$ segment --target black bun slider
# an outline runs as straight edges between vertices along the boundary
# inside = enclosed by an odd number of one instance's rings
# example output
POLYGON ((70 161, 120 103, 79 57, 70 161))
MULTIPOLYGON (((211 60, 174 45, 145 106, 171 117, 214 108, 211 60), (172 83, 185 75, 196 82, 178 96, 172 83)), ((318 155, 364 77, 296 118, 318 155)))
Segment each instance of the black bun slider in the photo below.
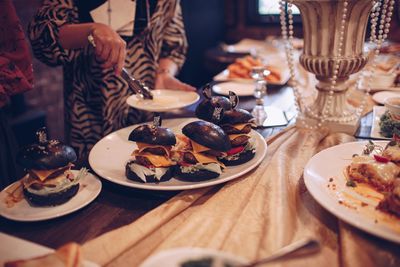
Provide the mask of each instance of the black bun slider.
POLYGON ((146 125, 141 125, 137 127, 130 133, 129 138, 130 141, 145 143, 155 145, 165 145, 163 146, 172 145, 176 145, 176 138, 174 133, 169 129, 156 126, 146 125))
POLYGON ((73 148, 62 143, 62 142, 55 140, 46 141, 30 145, 23 148, 17 153, 17 163, 27 169, 33 169, 42 170, 55 169, 66 165, 77 160, 77 156, 73 148))
POLYGON ((182 133, 191 139, 200 144, 211 149, 224 152, 230 150, 231 146, 229 138, 222 129, 218 126, 212 123, 204 121, 195 121, 185 125, 182 129, 182 133))
POLYGON ((254 118, 252 114, 246 110, 242 109, 233 109, 231 110, 225 111, 223 116, 220 122, 219 121, 219 125, 228 124, 233 124, 246 123, 251 121, 255 119, 254 118))
POLYGON ((213 116, 215 108, 219 107, 223 109, 224 111, 232 109, 232 105, 229 99, 225 97, 221 96, 214 96, 210 99, 204 99, 196 108, 195 113, 196 117, 197 117, 203 120, 209 121, 213 121, 213 116))

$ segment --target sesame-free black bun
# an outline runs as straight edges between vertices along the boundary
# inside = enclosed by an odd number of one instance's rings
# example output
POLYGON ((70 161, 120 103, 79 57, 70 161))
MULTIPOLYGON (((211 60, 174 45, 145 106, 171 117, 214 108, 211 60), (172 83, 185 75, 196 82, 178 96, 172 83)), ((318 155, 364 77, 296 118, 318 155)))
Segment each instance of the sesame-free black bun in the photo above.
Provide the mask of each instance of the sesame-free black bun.
POLYGON ((133 181, 143 183, 155 183, 164 182, 169 180, 172 178, 172 174, 173 174, 172 168, 169 168, 166 173, 162 176, 160 180, 156 179, 155 176, 156 175, 145 175, 146 181, 147 182, 145 182, 133 171, 132 170, 129 165, 131 163, 127 163, 125 167, 125 174, 128 179, 133 181))
POLYGON ((23 190, 24 195, 29 204, 33 206, 53 206, 60 205, 66 202, 76 195, 79 189, 79 183, 71 186, 61 191, 55 193, 51 193, 44 195, 35 194, 30 192, 25 188, 23 190))
POLYGON ((176 165, 174 169, 174 177, 179 180, 185 181, 189 181, 193 182, 202 181, 208 180, 216 178, 220 176, 220 174, 218 173, 207 170, 197 170, 193 172, 191 172, 185 173, 181 171, 180 166, 176 165))
POLYGON ((255 119, 254 118, 252 114, 246 110, 242 109, 232 109, 224 112, 223 116, 219 123, 219 125, 226 124, 233 124, 246 123, 251 121, 255 119))
POLYGON ((130 141, 145 143, 155 145, 164 145, 162 146, 175 145, 176 143, 176 138, 174 133, 170 129, 166 128, 149 125, 141 125, 137 127, 130 133, 129 138, 130 141))
POLYGON ((246 152, 240 153, 238 158, 234 160, 228 160, 224 158, 219 158, 219 160, 227 166, 234 166, 242 164, 249 161, 254 158, 255 154, 255 151, 251 150, 247 150, 246 152))
POLYGON ((196 117, 206 121, 213 121, 213 117, 214 109, 217 107, 221 107, 224 111, 232 109, 232 105, 228 98, 227 97, 219 96, 214 96, 210 99, 204 99, 196 108, 195 113, 196 117))
POLYGON ((16 157, 17 163, 27 169, 33 169, 42 170, 55 169, 66 165, 77 160, 77 156, 73 148, 62 143, 62 142, 55 140, 51 140, 41 143, 37 143, 27 146, 23 148, 18 152, 16 157))
POLYGON ((229 138, 222 129, 218 126, 212 123, 204 121, 195 121, 185 125, 182 129, 182 133, 194 141, 200 144, 213 150, 224 152, 230 150, 231 146, 229 138))

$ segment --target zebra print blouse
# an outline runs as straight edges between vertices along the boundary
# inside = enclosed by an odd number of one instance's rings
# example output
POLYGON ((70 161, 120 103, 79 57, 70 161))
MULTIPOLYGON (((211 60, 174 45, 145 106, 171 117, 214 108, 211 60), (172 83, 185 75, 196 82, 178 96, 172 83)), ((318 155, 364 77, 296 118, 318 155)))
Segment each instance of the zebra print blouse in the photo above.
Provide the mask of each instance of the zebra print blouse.
MULTIPOLYGON (((67 140, 74 148, 82 160, 86 159, 90 150, 96 142, 104 136, 116 130, 139 122, 148 120, 150 114, 129 107, 125 101, 133 92, 122 78, 115 76, 112 69, 102 69, 99 62, 94 55, 94 51, 88 46, 84 49, 74 50, 63 49, 59 43, 58 36, 59 28, 65 24, 80 23, 77 8, 72 0, 45 0, 29 26, 28 31, 34 54, 39 60, 51 66, 62 65, 64 72, 64 91, 66 136, 67 140)), ((185 59, 187 44, 179 0, 158 0, 154 13, 150 20, 149 26, 139 35, 134 37, 127 42, 127 54, 125 62, 125 66, 133 76, 145 82, 150 88, 154 87, 157 66, 159 58, 170 58, 181 68, 185 59)))

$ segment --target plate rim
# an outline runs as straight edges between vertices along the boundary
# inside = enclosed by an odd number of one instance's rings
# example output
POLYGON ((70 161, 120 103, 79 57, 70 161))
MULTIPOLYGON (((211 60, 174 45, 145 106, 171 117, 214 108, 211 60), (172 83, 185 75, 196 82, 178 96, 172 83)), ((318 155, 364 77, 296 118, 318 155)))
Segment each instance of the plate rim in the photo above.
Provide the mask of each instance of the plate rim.
MULTIPOLYGON (((229 71, 227 68, 222 71, 218 73, 213 77, 213 81, 218 82, 225 82, 232 81, 242 83, 251 83, 255 82, 251 79, 239 78, 230 78, 228 77, 229 73, 229 71)), ((273 85, 282 86, 286 84, 290 79, 290 73, 286 72, 288 71, 283 71, 284 77, 282 74, 282 80, 278 82, 268 82, 267 80, 267 85, 273 85)))
MULTIPOLYGON (((58 218, 70 214, 83 208, 88 205, 95 200, 100 193, 102 189, 102 183, 98 177, 94 173, 88 172, 87 176, 82 179, 88 179, 89 176, 91 180, 94 185, 95 182, 96 190, 92 192, 89 199, 81 203, 77 203, 76 206, 64 211, 57 213, 53 215, 49 215, 36 218, 25 218, 27 217, 21 218, 21 217, 4 213, 4 205, 2 202, 0 205, 0 216, 1 216, 10 220, 24 222, 30 222, 43 221, 58 218)), ((5 194, 5 190, 6 190, 13 185, 20 181, 16 181, 5 188, 0 192, 0 195, 5 194)), ((57 206, 51 206, 47 208, 56 208, 69 203, 69 201, 65 203, 57 206)), ((24 197, 21 201, 26 202, 29 206, 29 208, 35 209, 36 207, 31 207, 24 197)), ((71 170, 74 172, 78 172, 80 170, 71 170)), ((41 208, 40 206, 36 208, 41 208)))
MULTIPOLYGON (((316 202, 333 215, 339 219, 363 231, 373 235, 396 243, 400 243, 400 234, 394 231, 389 228, 372 222, 361 215, 356 213, 351 209, 349 209, 339 204, 322 189, 318 189, 314 186, 313 175, 310 174, 311 165, 316 159, 324 153, 328 153, 341 147, 352 146, 359 146, 364 145, 369 141, 356 141, 336 145, 323 150, 314 155, 307 163, 303 172, 304 182, 308 191, 316 202), (322 195, 328 196, 329 201, 320 196, 322 195), (361 217, 361 221, 357 219, 361 217)), ((383 140, 375 141, 375 143, 386 144, 388 141, 383 140)))
POLYGON ((125 102, 126 102, 126 104, 133 108, 143 110, 150 112, 164 112, 182 108, 189 106, 195 103, 200 99, 200 95, 195 91, 184 91, 180 90, 164 89, 154 89, 156 90, 152 90, 152 92, 159 92, 172 91, 181 93, 192 94, 195 96, 193 100, 182 105, 174 107, 166 108, 145 108, 137 106, 132 103, 133 99, 136 98, 136 94, 133 94, 128 97, 127 98, 125 102))
MULTIPOLYGON (((225 80, 227 81, 222 81, 215 83, 212 87, 213 92, 214 92, 221 95, 227 96, 230 94, 217 91, 213 88, 222 84, 229 83, 238 83, 236 84, 241 85, 246 84, 244 85, 249 86, 252 84, 245 82, 245 83, 232 80, 225 80)), ((249 96, 253 96, 254 92, 254 88, 253 90, 250 95, 250 93, 243 94, 245 93, 239 91, 234 93, 236 94, 236 95, 245 97, 249 96)))
POLYGON ((372 98, 376 103, 384 105, 384 101, 380 101, 379 96, 380 95, 384 94, 388 94, 400 96, 400 91, 396 91, 392 90, 393 91, 388 91, 382 90, 384 91, 379 91, 375 92, 372 96, 372 98))
MULTIPOLYGON (((234 174, 230 176, 223 178, 217 178, 215 179, 197 182, 193 182, 193 184, 175 185, 162 185, 162 183, 157 184, 147 183, 140 183, 133 181, 127 180, 121 180, 102 175, 94 168, 95 164, 93 162, 93 154, 97 145, 103 140, 109 139, 111 135, 116 134, 116 132, 127 130, 128 128, 132 128, 142 124, 146 124, 146 122, 129 126, 118 130, 111 133, 104 137, 95 144, 92 149, 89 155, 89 163, 93 171, 100 177, 108 181, 124 186, 132 188, 148 190, 165 191, 171 191, 188 190, 202 188, 210 186, 216 185, 230 181, 238 178, 249 172, 257 167, 261 164, 267 153, 268 146, 264 138, 261 134, 256 131, 252 130, 252 132, 257 138, 263 146, 260 152, 262 153, 258 159, 253 163, 251 168, 249 167, 244 171, 238 174, 234 174)), ((197 118, 177 118, 175 119, 170 119, 164 120, 164 123, 174 121, 190 121, 194 119, 201 120, 197 118)), ((229 166, 226 168, 233 168, 236 166, 229 166)))

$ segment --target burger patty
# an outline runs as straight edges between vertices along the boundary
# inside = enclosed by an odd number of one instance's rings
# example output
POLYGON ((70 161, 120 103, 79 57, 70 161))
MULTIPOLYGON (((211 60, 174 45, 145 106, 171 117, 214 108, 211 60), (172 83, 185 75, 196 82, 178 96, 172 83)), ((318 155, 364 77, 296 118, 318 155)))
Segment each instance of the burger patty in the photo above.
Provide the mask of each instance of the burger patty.
POLYGON ((135 162, 140 165, 145 166, 151 166, 152 164, 146 157, 138 156, 135 157, 135 162))
POLYGON ((227 135, 228 134, 239 134, 241 133, 246 134, 250 132, 252 128, 251 129, 251 125, 247 125, 241 130, 239 130, 233 127, 232 125, 226 124, 227 125, 222 125, 221 127, 227 135))
POLYGON ((165 149, 164 149, 160 147, 147 147, 149 148, 145 148, 143 151, 149 152, 149 153, 157 155, 162 155, 160 156, 166 155, 166 153, 165 149))
POLYGON ((246 144, 250 137, 245 135, 241 136, 240 136, 232 140, 231 139, 231 144, 234 148, 234 146, 238 146, 246 144))
POLYGON ((196 164, 197 162, 196 158, 194 157, 192 153, 188 153, 186 151, 183 155, 183 160, 188 163, 192 164, 196 164))

